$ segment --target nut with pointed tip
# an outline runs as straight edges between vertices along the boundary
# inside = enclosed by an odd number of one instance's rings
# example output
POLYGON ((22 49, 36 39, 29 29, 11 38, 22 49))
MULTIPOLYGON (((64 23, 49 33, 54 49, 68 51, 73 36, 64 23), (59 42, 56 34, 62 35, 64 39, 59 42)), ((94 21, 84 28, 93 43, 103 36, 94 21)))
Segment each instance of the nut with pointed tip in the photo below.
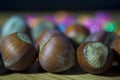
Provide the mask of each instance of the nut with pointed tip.
POLYGON ((100 74, 104 72, 110 68, 111 68, 113 61, 113 56, 112 52, 107 46, 100 42, 95 41, 92 41, 88 42, 81 44, 77 50, 77 58, 78 62, 81 67, 82 68, 86 71, 93 74, 100 74))
POLYGON ((49 33, 51 32, 51 33, 50 35, 46 34, 43 36, 41 41, 42 41, 40 46, 39 49, 40 47, 39 57, 39 61, 43 69, 49 72, 58 73, 56 72, 61 72, 67 70, 72 67, 74 66, 75 62, 75 53, 73 48, 71 44, 67 38, 60 32, 55 30, 51 30, 53 31, 47 32, 49 33), (46 35, 48 36, 50 37, 46 37, 46 35))
POLYGON ((33 46, 31 41, 28 37, 28 36, 22 33, 14 33, 6 37, 2 40, 1 49, 1 53, 3 60, 4 63, 6 68, 11 69, 9 70, 19 71, 23 70, 29 67, 36 59, 37 55, 37 51, 35 47, 33 46))

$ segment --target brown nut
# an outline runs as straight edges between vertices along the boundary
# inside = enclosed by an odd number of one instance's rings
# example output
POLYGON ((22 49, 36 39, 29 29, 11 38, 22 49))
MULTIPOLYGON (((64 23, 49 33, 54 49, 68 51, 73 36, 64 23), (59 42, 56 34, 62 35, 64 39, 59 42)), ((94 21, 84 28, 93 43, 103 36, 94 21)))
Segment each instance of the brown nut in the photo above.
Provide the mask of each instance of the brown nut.
POLYGON ((75 61, 75 53, 73 48, 71 44, 67 38, 60 32, 55 30, 51 30, 54 32, 49 31, 51 32, 47 32, 49 33, 45 35, 44 36, 42 39, 42 41, 39 48, 40 49, 39 54, 39 61, 43 69, 49 72, 55 72, 53 73, 60 72, 64 71, 72 67, 73 65, 74 67, 75 61), (50 35, 48 34, 51 33, 50 35), (49 37, 46 37, 47 36, 49 37))
POLYGON ((77 58, 78 62, 81 67, 82 68, 86 71, 93 74, 100 74, 104 72, 109 69, 112 65, 113 61, 113 56, 112 52, 107 46, 100 42, 94 41, 90 41, 92 42, 88 42, 81 44, 77 50, 77 58))
POLYGON ((79 44, 81 44, 83 41, 84 43, 84 41, 88 35, 89 34, 89 30, 84 27, 84 26, 76 24, 73 24, 69 26, 66 28, 65 34, 69 37, 74 40, 79 44))
POLYGON ((36 48, 32 45, 31 41, 28 37, 28 36, 22 33, 14 33, 8 36, 2 40, 1 49, 1 53, 3 60, 4 63, 6 68, 11 69, 9 70, 19 71, 23 70, 27 68, 35 61, 37 56, 37 52, 36 48))

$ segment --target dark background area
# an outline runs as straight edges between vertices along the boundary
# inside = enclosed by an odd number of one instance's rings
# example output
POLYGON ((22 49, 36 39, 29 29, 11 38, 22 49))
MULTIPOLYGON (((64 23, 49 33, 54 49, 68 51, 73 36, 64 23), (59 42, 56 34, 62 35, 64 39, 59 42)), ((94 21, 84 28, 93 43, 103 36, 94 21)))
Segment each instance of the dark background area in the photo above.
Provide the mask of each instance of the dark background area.
POLYGON ((30 11, 28 10, 35 11, 50 11, 54 10, 52 11, 57 10, 79 10, 77 11, 82 10, 119 10, 120 8, 120 0, 1 0, 0 3, 0 10, 5 11, 11 10, 15 10, 19 11, 17 10, 27 11, 25 10, 30 11))

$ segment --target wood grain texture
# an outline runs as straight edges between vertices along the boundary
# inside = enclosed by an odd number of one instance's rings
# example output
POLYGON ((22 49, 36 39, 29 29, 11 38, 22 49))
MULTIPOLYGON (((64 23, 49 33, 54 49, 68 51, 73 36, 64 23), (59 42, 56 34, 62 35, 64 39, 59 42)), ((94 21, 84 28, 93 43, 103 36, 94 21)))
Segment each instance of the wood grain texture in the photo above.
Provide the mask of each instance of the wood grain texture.
MULTIPOLYGON (((39 73, 23 73, 25 72, 20 73, 16 72, 17 73, 12 72, 11 74, 11 72, 3 75, 0 75, 0 80, 120 80, 120 71, 119 67, 114 67, 109 71, 105 74, 103 75, 94 75, 83 72, 85 71, 80 70, 78 66, 76 67, 75 67, 65 72, 59 74, 55 74, 46 72, 43 72, 39 71, 39 73)), ((24 15, 30 13, 28 12, 0 12, 0 26, 2 26, 4 22, 5 21, 11 16, 15 14, 22 14, 24 15)), ((118 17, 120 13, 119 11, 110 12, 112 11, 109 12, 114 16, 115 20, 117 20, 119 23, 120 19, 119 17, 118 17)), ((90 15, 95 12, 78 12, 82 14, 80 15, 85 14, 90 14, 90 15)), ((41 12, 36 12, 34 13, 39 14, 41 12)), ((35 12, 31 12, 33 13, 35 12)))
POLYGON ((0 76, 0 80, 120 80, 120 76, 116 77, 112 77, 98 76, 90 74, 86 74, 72 75, 62 75, 49 73, 45 73, 33 74, 25 74, 16 73, 8 75, 0 76))

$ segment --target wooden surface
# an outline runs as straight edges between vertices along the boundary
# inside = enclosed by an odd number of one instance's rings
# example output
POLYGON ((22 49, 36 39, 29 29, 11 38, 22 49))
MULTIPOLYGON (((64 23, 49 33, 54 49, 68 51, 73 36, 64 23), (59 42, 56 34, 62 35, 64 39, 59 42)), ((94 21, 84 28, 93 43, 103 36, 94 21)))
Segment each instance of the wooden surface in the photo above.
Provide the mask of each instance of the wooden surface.
MULTIPOLYGON (((116 66, 118 67, 113 67, 112 69, 101 75, 94 75, 87 73, 80 69, 81 68, 77 65, 67 71, 60 73, 55 74, 46 72, 40 69, 37 70, 38 67, 34 69, 36 69, 36 70, 32 69, 34 70, 30 69, 29 71, 27 70, 28 71, 18 72, 12 72, 8 71, 6 74, 0 75, 0 80, 120 80, 120 67, 116 66), (33 71, 35 72, 32 72, 33 71)), ((0 12, 0 26, 2 26, 5 20, 6 22, 7 18, 17 13, 18 15, 18 13, 20 14, 24 14, 24 12, 0 12)), ((119 20, 120 19, 119 16, 120 12, 112 12, 112 14, 114 17, 115 18, 119 20)), ((94 12, 90 12, 91 15, 94 12)), ((29 14, 27 13, 29 12, 25 13, 25 14, 29 14)), ((85 13, 84 11, 83 13, 85 13)), ((38 12, 37 14, 39 14, 38 12)), ((86 14, 88 14, 87 12, 86 14)))
POLYGON ((120 80, 120 77, 111 77, 97 76, 89 74, 74 75, 58 75, 49 73, 35 74, 22 74, 14 73, 16 74, 5 75, 0 77, 0 80, 120 80))

